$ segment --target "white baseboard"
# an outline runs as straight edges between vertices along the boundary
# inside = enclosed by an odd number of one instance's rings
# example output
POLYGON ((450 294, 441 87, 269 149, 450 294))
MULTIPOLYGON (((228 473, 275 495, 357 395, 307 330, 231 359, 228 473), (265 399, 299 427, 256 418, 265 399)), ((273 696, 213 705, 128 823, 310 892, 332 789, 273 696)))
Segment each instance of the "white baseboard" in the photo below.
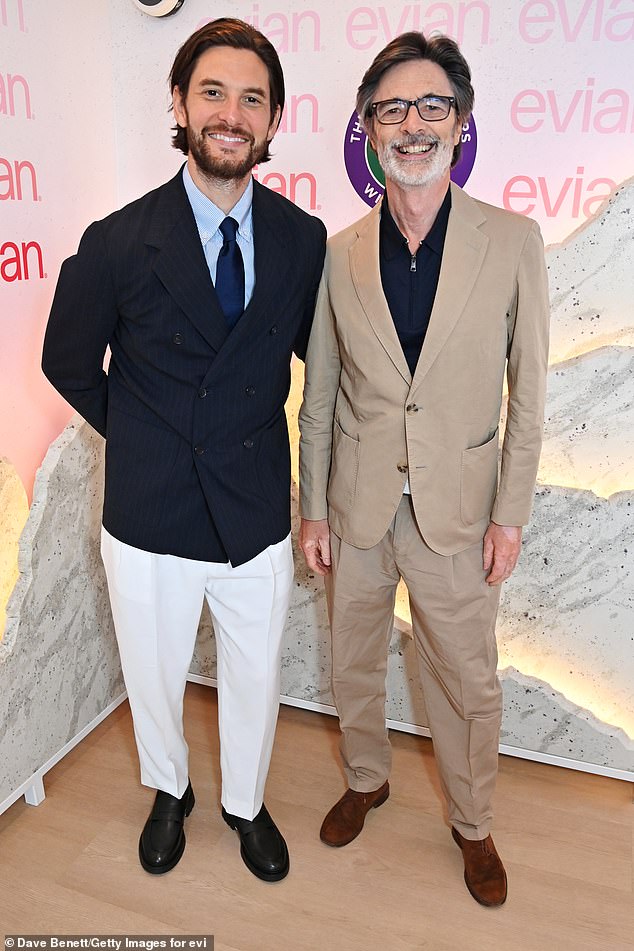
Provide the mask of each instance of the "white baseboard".
MULTIPOLYGON (((121 704, 128 697, 125 691, 88 724, 71 740, 4 800, 0 805, 0 815, 23 795, 29 805, 38 805, 45 799, 45 793, 43 779, 45 774, 121 704)), ((499 750, 501 754, 607 777, 628 782, 634 783, 634 772, 627 771, 512 746, 501 744, 499 750)), ((333 716, 337 715, 335 706, 283 695, 280 700, 283 704, 333 716)), ((429 729, 421 726, 388 719, 386 723, 389 729, 427 737, 431 735, 429 729)), ((217 688, 217 681, 213 678, 190 673, 187 679, 192 682, 217 688)))
MULTIPOLYGON (((500 754, 603 776, 629 782, 634 784, 634 772, 626 771, 591 763, 566 758, 555 755, 508 745, 500 744, 499 749, 500 754)), ((308 701, 282 695, 280 700, 283 704, 335 716, 337 712, 334 706, 312 701, 308 701)), ((413 724, 387 719, 386 723, 388 728, 398 731, 431 738, 431 734, 428 728, 413 724)), ((187 678, 193 682, 216 687, 216 679, 190 674, 187 678)))
POLYGON ((67 743, 30 777, 8 796, 0 805, 0 815, 23 795, 28 805, 40 805, 45 797, 45 793, 43 781, 44 775, 81 741, 127 698, 127 692, 124 692, 112 702, 74 737, 67 743))

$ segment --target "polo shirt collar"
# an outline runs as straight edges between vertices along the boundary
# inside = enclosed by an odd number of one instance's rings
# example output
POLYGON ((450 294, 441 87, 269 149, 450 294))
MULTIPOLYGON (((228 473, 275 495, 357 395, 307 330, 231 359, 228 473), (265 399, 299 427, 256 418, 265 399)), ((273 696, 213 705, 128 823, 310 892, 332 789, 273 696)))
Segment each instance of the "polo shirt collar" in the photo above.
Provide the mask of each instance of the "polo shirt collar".
MULTIPOLYGON (((406 239, 402 234, 392 216, 388 205, 387 194, 382 200, 380 229, 381 235, 381 250, 386 259, 391 260, 404 248, 409 256, 410 252, 406 239)), ((451 205, 451 191, 449 187, 432 226, 423 242, 427 247, 438 255, 442 255, 451 205)))

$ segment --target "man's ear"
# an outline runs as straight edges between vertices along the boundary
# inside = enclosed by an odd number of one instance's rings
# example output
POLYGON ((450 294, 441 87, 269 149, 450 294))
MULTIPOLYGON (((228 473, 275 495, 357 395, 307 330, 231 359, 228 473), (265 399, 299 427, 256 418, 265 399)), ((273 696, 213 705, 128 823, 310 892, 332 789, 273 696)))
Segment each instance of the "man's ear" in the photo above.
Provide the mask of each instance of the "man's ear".
POLYGON ((172 100, 173 112, 178 125, 183 128, 186 128, 187 124, 187 111, 185 106, 184 99, 178 86, 175 86, 172 93, 172 100))
POLYGON ((282 111, 280 106, 278 105, 271 119, 268 131, 267 141, 270 143, 274 137, 277 132, 281 119, 282 115, 282 111))

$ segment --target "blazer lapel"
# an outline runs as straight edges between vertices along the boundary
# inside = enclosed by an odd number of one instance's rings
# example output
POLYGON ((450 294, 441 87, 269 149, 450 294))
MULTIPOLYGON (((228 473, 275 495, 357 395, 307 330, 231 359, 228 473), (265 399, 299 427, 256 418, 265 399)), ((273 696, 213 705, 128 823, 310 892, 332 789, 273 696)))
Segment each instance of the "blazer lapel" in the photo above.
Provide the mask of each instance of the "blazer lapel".
POLYGON ((182 181, 182 175, 180 171, 175 177, 163 187, 145 243, 158 249, 153 270, 167 291, 211 347, 216 351, 220 350, 228 336, 227 324, 216 297, 193 214, 182 181))
POLYGON ((407 382, 411 382, 411 376, 382 287, 380 270, 379 251, 380 203, 360 223, 358 230, 358 240, 350 247, 349 258, 352 281, 359 300, 376 336, 395 367, 407 382))
POLYGON ((482 266, 488 244, 488 238, 479 230, 479 226, 486 220, 478 205, 460 189, 451 184, 452 204, 445 241, 438 286, 428 328, 413 379, 414 386, 421 382, 430 369, 461 316, 482 266))

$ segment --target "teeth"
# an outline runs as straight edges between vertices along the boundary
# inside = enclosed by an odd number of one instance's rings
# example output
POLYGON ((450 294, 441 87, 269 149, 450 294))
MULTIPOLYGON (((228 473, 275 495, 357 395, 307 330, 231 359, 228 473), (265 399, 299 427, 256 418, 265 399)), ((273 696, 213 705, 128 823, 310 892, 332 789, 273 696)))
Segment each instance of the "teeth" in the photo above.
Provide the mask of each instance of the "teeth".
POLYGON ((399 148, 399 151, 405 154, 418 154, 427 152, 432 149, 432 144, 423 144, 425 145, 420 145, 404 146, 399 148))
POLYGON ((215 134, 211 134, 212 138, 228 142, 235 142, 240 143, 246 141, 246 140, 240 137, 231 137, 227 135, 217 133, 215 134))

